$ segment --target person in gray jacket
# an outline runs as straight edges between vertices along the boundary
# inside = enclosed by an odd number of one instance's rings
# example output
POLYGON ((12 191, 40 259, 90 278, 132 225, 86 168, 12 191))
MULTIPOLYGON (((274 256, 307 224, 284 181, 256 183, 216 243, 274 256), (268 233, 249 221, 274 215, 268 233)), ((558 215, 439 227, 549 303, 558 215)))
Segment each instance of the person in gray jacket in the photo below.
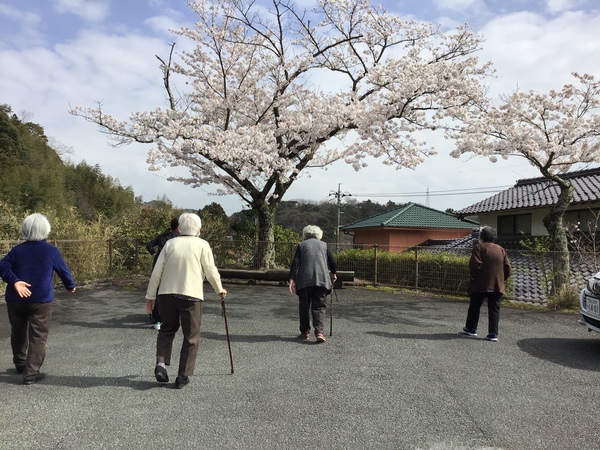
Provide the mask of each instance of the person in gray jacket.
POLYGON ((326 243, 321 241, 323 233, 319 226, 309 225, 303 229, 303 240, 297 247, 291 266, 289 274, 289 292, 298 294, 299 302, 300 334, 297 338, 307 341, 310 337, 310 318, 309 311, 312 311, 312 323, 317 343, 325 342, 324 326, 327 296, 331 291, 337 278, 336 273, 337 269, 336 262, 326 243))

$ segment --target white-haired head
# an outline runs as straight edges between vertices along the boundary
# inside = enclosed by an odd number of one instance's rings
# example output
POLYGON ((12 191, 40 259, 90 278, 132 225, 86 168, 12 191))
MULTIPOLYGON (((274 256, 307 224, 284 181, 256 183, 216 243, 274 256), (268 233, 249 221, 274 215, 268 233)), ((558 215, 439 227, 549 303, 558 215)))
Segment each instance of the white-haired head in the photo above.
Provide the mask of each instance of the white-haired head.
POLYGON ((199 234, 201 227, 201 221, 200 217, 196 214, 192 213, 182 213, 179 218, 179 231, 181 235, 192 236, 196 236, 199 234))
POLYGON ((323 232, 321 228, 317 226, 313 225, 307 225, 303 230, 302 235, 303 233, 303 239, 306 240, 312 238, 319 240, 322 238, 323 232))
POLYGON ((40 241, 47 238, 51 230, 50 224, 47 218, 42 214, 38 213, 34 213, 25 218, 22 224, 20 233, 22 238, 27 241, 40 241))
POLYGON ((489 226, 485 226, 480 228, 479 235, 479 241, 482 242, 495 242, 497 238, 497 233, 495 229, 489 226))

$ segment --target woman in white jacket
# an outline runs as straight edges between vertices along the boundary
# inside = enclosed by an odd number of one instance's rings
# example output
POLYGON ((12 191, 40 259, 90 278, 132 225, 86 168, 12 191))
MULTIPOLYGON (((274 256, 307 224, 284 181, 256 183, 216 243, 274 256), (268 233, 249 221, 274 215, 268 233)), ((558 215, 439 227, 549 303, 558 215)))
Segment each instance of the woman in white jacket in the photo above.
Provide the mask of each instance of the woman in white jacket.
POLYGON ((193 375, 200 341, 200 328, 202 315, 203 289, 203 280, 207 279, 217 294, 225 299, 227 291, 223 288, 218 270, 215 265, 212 251, 207 241, 198 237, 200 233, 201 221, 198 215, 191 213, 184 213, 179 218, 179 227, 180 235, 167 241, 157 260, 149 282, 146 294, 146 312, 151 313, 158 295, 159 300, 158 305, 162 323, 157 339, 155 377, 158 382, 169 382, 166 366, 170 365, 173 341, 181 323, 183 339, 180 355, 178 374, 174 386, 179 389, 189 383, 189 376, 193 375))

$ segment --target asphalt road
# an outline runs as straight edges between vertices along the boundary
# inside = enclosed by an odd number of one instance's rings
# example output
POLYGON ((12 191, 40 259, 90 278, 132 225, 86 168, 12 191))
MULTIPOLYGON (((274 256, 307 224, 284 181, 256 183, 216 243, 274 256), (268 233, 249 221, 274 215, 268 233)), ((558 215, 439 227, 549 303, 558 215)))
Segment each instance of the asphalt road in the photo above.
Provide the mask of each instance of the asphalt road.
MULTIPOLYGON (((466 316, 467 302, 358 288, 338 289, 338 301, 334 303, 333 332, 325 344, 298 341, 297 299, 282 286, 225 285, 230 292, 226 304, 235 372, 231 374, 224 323, 217 295, 211 294, 204 305, 201 346, 194 378, 181 391, 155 382, 153 372, 156 332, 145 321, 143 291, 109 287, 79 289, 76 294, 58 293, 45 364, 46 381, 26 387, 13 369, 4 304, 0 304, 0 449, 359 449, 592 449, 600 447, 600 337, 577 324, 577 315, 503 307, 500 322, 500 343, 457 336, 466 316)), ((487 332, 487 314, 483 310, 480 334, 487 332)), ((177 375, 172 367, 169 374, 172 379, 177 375)))

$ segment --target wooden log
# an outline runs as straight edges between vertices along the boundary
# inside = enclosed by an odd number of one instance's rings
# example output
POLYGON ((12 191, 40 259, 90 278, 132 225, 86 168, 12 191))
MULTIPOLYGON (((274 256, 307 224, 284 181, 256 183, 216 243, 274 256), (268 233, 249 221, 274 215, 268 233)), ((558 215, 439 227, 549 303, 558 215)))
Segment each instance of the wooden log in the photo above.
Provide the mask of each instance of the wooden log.
MULTIPOLYGON (((288 281, 289 270, 285 269, 252 270, 243 269, 219 269, 219 272, 222 278, 258 280, 273 281, 288 281)), ((337 271, 337 280, 334 286, 336 289, 341 288, 343 282, 354 282, 354 271, 337 271)))

